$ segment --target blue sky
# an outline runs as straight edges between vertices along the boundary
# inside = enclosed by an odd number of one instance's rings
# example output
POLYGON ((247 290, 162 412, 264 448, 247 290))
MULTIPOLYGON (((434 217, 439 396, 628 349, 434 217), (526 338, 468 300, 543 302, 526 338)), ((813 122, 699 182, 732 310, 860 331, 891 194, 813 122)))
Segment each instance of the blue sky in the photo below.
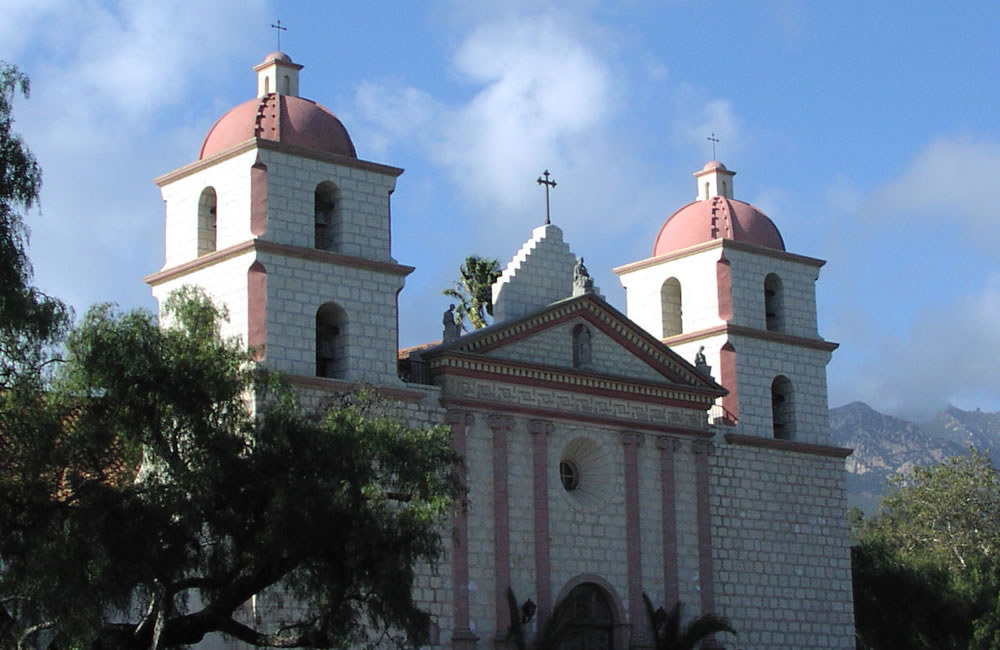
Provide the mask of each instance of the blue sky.
POLYGON ((547 167, 559 183, 552 195, 553 218, 611 303, 623 307, 623 292, 610 268, 647 257, 660 223, 695 195, 692 173, 711 157, 710 132, 719 136, 718 157, 737 173, 734 193, 765 211, 779 227, 790 251, 829 260, 817 284, 821 335, 842 344, 829 367, 831 406, 859 399, 891 413, 922 416, 949 403, 966 408, 1000 409, 1000 229, 991 197, 1000 171, 998 104, 1000 5, 994 2, 563 2, 147 2, 8 0, 0 30, 0 59, 17 64, 32 77, 32 97, 16 104, 16 126, 40 161, 45 174, 40 211, 30 213, 31 251, 38 285, 82 310, 99 301, 154 308, 141 277, 162 267, 162 202, 151 178, 192 161, 208 128, 226 109, 254 95, 253 65, 275 47, 272 21, 283 20, 282 49, 303 65, 300 93, 332 109, 349 129, 360 157, 406 168, 393 196, 394 256, 417 267, 400 298, 401 345, 439 338, 445 288, 466 254, 479 253, 506 263, 543 217, 544 196, 534 180, 547 167))

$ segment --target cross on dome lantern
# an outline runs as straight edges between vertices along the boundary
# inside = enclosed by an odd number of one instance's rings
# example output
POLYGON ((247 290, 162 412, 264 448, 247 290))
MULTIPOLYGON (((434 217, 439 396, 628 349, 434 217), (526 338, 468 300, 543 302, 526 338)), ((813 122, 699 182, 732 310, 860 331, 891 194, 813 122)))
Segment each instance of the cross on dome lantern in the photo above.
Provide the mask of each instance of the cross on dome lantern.
POLYGON ((282 27, 280 19, 278 19, 276 24, 271 23, 271 28, 276 29, 277 43, 277 51, 281 51, 280 41, 281 31, 287 31, 287 27, 282 27))

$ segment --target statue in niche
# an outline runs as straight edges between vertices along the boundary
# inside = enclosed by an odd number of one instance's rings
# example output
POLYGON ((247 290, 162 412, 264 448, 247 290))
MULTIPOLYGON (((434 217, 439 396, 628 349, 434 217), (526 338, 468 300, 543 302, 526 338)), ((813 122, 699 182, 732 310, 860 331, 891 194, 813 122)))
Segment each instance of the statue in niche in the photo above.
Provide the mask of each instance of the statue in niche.
POLYGON ((586 370, 591 368, 592 360, 592 347, 591 334, 588 328, 581 324, 574 326, 572 333, 573 357, 573 367, 576 369, 586 370))

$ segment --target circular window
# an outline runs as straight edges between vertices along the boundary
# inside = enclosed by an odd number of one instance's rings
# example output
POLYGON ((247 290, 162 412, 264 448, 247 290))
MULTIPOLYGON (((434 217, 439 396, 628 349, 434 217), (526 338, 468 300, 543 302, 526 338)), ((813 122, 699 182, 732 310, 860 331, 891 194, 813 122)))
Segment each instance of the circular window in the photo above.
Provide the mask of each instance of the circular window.
POLYGON ((573 462, 569 460, 562 460, 559 467, 560 473, 560 479, 563 486, 567 491, 575 490, 578 486, 580 477, 579 470, 573 462))
POLYGON ((613 465, 608 451, 593 439, 584 437, 578 437, 568 442, 562 451, 559 463, 559 480, 573 506, 586 509, 602 506, 614 490, 615 483, 613 465))

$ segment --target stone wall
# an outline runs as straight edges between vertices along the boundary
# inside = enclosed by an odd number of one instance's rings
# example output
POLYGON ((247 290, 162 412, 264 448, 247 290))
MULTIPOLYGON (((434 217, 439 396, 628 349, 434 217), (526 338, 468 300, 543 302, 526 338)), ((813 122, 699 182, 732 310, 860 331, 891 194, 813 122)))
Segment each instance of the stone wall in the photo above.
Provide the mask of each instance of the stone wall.
POLYGON ((715 573, 715 598, 719 611, 727 615, 740 633, 736 648, 765 648, 854 648, 852 587, 846 512, 844 459, 799 452, 729 445, 717 440, 710 461, 712 472, 711 507, 715 573))

